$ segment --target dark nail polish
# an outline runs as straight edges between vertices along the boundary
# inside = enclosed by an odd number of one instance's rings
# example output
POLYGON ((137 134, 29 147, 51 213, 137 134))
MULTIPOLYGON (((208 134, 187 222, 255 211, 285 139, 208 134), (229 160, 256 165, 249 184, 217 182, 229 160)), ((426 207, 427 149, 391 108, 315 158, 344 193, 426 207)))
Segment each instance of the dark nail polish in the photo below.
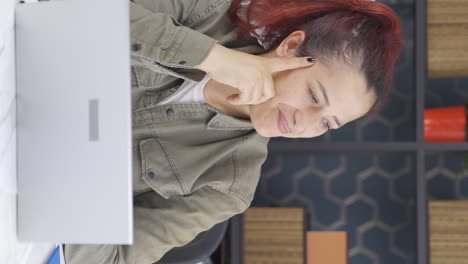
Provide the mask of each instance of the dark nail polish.
POLYGON ((316 59, 314 58, 307 58, 307 61, 312 63, 316 61, 316 59))

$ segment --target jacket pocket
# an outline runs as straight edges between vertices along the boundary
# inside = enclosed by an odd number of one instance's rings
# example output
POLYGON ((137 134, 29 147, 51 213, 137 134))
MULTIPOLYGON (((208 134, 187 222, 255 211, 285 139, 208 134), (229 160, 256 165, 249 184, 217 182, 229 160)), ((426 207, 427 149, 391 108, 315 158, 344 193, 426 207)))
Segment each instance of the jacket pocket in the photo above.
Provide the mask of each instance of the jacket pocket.
POLYGON ((135 79, 138 87, 141 88, 155 88, 159 85, 159 81, 161 77, 161 74, 153 71, 145 67, 137 66, 133 66, 134 76, 135 79))
POLYGON ((144 182, 166 199, 168 199, 173 195, 184 195, 181 183, 177 177, 175 164, 168 154, 163 145, 155 138, 151 138, 140 141, 140 147, 142 172, 141 176, 144 182))

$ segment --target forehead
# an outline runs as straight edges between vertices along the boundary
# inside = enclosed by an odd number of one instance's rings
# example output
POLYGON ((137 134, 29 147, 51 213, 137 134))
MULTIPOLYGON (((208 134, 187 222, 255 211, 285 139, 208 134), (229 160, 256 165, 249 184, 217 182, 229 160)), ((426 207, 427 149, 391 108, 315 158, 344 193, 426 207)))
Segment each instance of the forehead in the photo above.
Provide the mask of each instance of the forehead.
POLYGON ((316 90, 316 92, 320 92, 320 87, 319 82, 321 83, 327 92, 330 103, 330 108, 333 112, 334 115, 336 115, 345 123, 363 116, 370 108, 375 100, 374 93, 371 91, 367 92, 367 83, 363 74, 354 69, 350 66, 343 63, 339 63, 327 64, 317 61, 315 65, 307 69, 307 80, 316 90))

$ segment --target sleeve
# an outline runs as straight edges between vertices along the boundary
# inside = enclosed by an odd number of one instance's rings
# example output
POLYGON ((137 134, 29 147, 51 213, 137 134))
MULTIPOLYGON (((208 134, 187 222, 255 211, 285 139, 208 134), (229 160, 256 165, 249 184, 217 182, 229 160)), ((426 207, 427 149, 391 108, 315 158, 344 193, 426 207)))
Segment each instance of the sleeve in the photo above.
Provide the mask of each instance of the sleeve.
POLYGON ((237 214, 244 212, 249 205, 237 198, 208 186, 204 186, 191 194, 186 196, 174 196, 167 200, 155 192, 150 192, 134 197, 134 245, 88 245, 68 244, 64 246, 64 255, 67 264, 97 263, 116 264, 151 264, 162 258, 166 252, 173 248, 187 244, 195 238, 199 233, 208 230, 216 224, 224 221, 237 214))
POLYGON ((209 54, 213 48, 219 41, 189 27, 198 19, 203 18, 211 14, 216 14, 214 8, 224 8, 230 4, 228 0, 137 0, 130 0, 130 7, 131 33, 131 55, 136 57, 136 61, 156 72, 164 73, 173 75, 177 77, 184 77, 192 79, 199 79, 204 76, 204 72, 193 68, 203 62, 209 54))

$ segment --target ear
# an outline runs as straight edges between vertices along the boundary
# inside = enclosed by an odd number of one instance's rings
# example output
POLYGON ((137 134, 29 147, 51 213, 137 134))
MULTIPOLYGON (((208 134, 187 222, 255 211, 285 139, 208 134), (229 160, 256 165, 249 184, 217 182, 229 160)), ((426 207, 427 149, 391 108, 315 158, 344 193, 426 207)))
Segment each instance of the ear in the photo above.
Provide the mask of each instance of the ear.
POLYGON ((275 52, 277 56, 282 57, 294 57, 298 48, 302 45, 305 40, 306 36, 305 32, 301 30, 298 30, 293 32, 281 42, 281 44, 277 47, 275 52))

